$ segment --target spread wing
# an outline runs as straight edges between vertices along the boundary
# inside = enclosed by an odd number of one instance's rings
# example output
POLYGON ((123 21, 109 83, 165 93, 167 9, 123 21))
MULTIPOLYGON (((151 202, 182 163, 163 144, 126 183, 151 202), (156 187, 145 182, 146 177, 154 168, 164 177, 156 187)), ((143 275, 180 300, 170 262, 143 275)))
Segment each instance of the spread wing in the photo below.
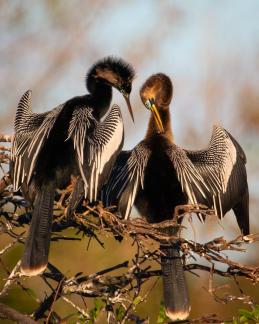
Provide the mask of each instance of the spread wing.
POLYGON ((103 191, 102 192, 102 199, 105 205, 108 206, 115 204, 118 205, 119 210, 122 217, 126 219, 129 217, 139 186, 143 188, 144 184, 144 174, 151 152, 149 148, 141 141, 132 151, 124 151, 120 153, 117 159, 108 182, 103 191))
POLYGON ((63 105, 61 105, 48 112, 37 114, 31 112, 31 90, 27 90, 23 95, 18 105, 14 125, 15 132, 12 147, 12 171, 14 190, 18 190, 21 184, 25 182, 29 184, 40 152, 50 133, 62 109, 63 105))
POLYGON ((205 180, 199 172, 195 166, 189 158, 186 152, 175 144, 171 144, 166 151, 167 156, 169 157, 176 172, 177 178, 181 185, 182 191, 186 193, 188 199, 191 204, 196 204, 201 203, 201 199, 206 199, 208 190, 210 190, 205 180))
POLYGON ((226 130, 219 126, 214 126, 213 131, 208 149, 197 151, 185 151, 187 156, 192 162, 195 168, 206 182, 208 189, 206 193, 206 198, 203 202, 209 206, 213 206, 220 217, 221 217, 229 210, 233 208, 237 218, 240 227, 244 233, 249 231, 248 191, 246 168, 245 169, 246 159, 245 154, 241 147, 238 143, 226 130))
POLYGON ((114 104, 109 113, 103 122, 98 122, 91 117, 91 110, 82 109, 77 109, 73 115, 70 123, 69 134, 68 138, 72 138, 77 155, 79 169, 84 183, 84 187, 85 195, 91 202, 96 200, 99 191, 108 179, 113 165, 123 145, 124 133, 123 123, 120 108, 114 104), (94 122, 94 126, 93 131, 87 134, 90 122, 94 122))

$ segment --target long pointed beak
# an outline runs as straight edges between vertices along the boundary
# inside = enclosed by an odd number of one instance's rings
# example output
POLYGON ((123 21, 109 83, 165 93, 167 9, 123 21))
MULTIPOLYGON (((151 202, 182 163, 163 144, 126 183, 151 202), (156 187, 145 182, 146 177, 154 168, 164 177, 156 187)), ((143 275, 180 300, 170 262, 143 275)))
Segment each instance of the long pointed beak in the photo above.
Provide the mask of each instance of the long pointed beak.
POLYGON ((127 104, 128 109, 130 114, 133 121, 134 123, 134 117, 132 109, 129 98, 129 94, 123 94, 124 97, 127 104))
POLYGON ((163 133, 164 133, 164 129, 162 121, 160 115, 156 106, 153 102, 151 105, 151 108, 150 108, 154 116, 155 120, 160 132, 163 133))

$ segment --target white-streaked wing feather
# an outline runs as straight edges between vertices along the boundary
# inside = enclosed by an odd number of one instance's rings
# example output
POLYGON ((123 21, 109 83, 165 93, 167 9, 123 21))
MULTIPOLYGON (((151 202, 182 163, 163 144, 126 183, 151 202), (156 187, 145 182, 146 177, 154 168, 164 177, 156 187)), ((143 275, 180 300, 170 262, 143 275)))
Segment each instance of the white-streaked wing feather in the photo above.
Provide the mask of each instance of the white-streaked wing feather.
POLYGON ((245 164, 246 160, 245 155, 241 147, 225 129, 219 126, 214 126, 211 138, 210 143, 207 149, 198 151, 185 151, 188 157, 192 162, 196 169, 203 177, 206 181, 206 185, 210 189, 206 192, 208 205, 212 205, 219 216, 223 217, 226 211, 233 207, 231 200, 236 201, 235 197, 242 192, 242 182, 246 183, 246 179, 245 164), (241 175, 240 183, 235 174, 237 173, 241 175), (235 179, 235 184, 230 183, 235 179))
POLYGON ((47 138, 59 114, 62 109, 63 105, 57 107, 51 111, 38 114, 31 112, 31 91, 28 89, 22 97, 18 105, 14 125, 15 132, 12 147, 12 154, 11 158, 14 165, 13 170, 13 176, 14 190, 18 190, 21 184, 25 181, 29 183, 35 167, 39 153, 42 148, 44 142, 47 138))
POLYGON ((92 113, 92 108, 83 106, 74 109, 71 120, 69 126, 68 132, 68 136, 67 140, 72 139, 73 141, 74 149, 76 150, 79 164, 79 167, 82 167, 84 164, 85 148, 86 144, 86 140, 88 136, 89 130, 92 126, 96 126, 97 123, 92 113))
POLYGON ((118 105, 113 105, 109 113, 104 121, 98 124, 94 132, 89 136, 88 141, 90 149, 88 159, 88 163, 91 169, 91 179, 89 189, 89 201, 95 201, 100 190, 102 186, 107 180, 107 179, 110 174, 113 165, 122 147, 124 138, 124 130, 122 117, 120 109, 118 105))
POLYGON ((32 138, 28 147, 28 156, 30 159, 31 163, 27 176, 27 184, 29 184, 40 152, 52 129, 61 111, 62 111, 63 105, 59 105, 59 106, 55 108, 46 114, 44 119, 39 128, 34 131, 32 138))
POLYGON ((140 185, 143 189, 144 183, 144 173, 149 159, 151 154, 151 150, 141 141, 132 151, 124 151, 120 153, 113 169, 110 179, 105 188, 103 193, 102 198, 106 206, 118 204, 118 208, 122 217, 128 219, 137 194, 140 185))
POLYGON ((84 183, 85 191, 85 195, 89 200, 91 202, 97 200, 98 193, 104 183, 107 179, 111 171, 112 166, 123 144, 123 137, 124 131, 122 118, 120 110, 117 105, 113 105, 107 116, 103 122, 98 122, 93 118, 92 109, 81 108, 74 112, 71 120, 68 138, 72 138, 74 143, 74 147, 77 153, 79 169, 84 183), (90 126, 94 126, 90 132, 89 130, 90 126))
MULTIPOLYGON (((190 203, 197 205, 199 202, 199 197, 206 199, 206 194, 209 189, 206 182, 188 157, 185 151, 176 145, 172 144, 167 150, 167 155, 171 161, 176 172, 177 178, 181 185, 182 191, 186 193, 187 196, 190 203)), ((201 221, 203 219, 200 217, 201 221)))

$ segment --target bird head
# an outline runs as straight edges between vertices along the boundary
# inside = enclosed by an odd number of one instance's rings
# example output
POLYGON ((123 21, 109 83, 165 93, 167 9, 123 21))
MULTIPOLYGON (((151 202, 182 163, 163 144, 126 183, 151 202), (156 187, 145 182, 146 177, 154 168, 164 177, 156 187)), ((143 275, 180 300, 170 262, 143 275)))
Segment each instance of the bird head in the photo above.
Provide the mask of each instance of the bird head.
POLYGON ((162 133, 164 133, 164 127, 160 116, 160 112, 164 110, 168 110, 170 103, 172 99, 173 92, 173 88, 172 83, 169 77, 164 74, 161 73, 150 76, 146 81, 141 88, 140 93, 141 99, 146 108, 152 112, 159 130, 162 133))
POLYGON ((132 82, 134 78, 135 74, 134 70, 132 66, 121 59, 111 57, 107 57, 97 62, 91 69, 88 73, 87 80, 87 89, 91 92, 92 83, 93 79, 97 82, 101 82, 113 87, 117 89, 123 96, 127 104, 128 109, 134 122, 134 118, 129 98, 131 92, 132 86, 132 82))

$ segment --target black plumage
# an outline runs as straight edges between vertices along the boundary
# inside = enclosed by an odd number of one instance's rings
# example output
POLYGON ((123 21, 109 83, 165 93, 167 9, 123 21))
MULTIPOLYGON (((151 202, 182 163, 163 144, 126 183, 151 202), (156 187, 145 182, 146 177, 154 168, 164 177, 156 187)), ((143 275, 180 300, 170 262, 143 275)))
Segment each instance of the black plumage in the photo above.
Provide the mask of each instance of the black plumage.
MULTIPOLYGON (((174 143, 170 120, 169 106, 172 98, 173 88, 170 78, 163 74, 157 74, 150 77, 141 88, 140 94, 143 103, 152 113, 145 138, 132 151, 122 151, 119 155, 115 164, 109 181, 102 192, 102 197, 106 205, 118 205, 118 209, 122 217, 128 218, 134 203, 138 210, 149 222, 158 222, 173 218, 176 206, 189 203, 196 204, 204 204, 211 208, 222 218, 228 210, 233 209, 240 228, 244 235, 249 233, 249 213, 248 188, 245 164, 246 160, 243 150, 234 138, 220 126, 214 126, 210 143, 207 149, 198 151, 191 151, 182 149, 174 143)), ((164 277, 164 296, 166 311, 171 320, 184 319, 189 315, 190 307, 188 293, 178 246, 174 243, 170 245, 161 244, 161 248, 166 255, 160 259, 164 277)), ((177 234, 175 229, 169 234, 177 234)))
POLYGON ((15 191, 21 186, 25 195, 30 197, 33 202, 33 215, 28 238, 26 242, 21 264, 21 271, 27 275, 35 275, 43 271, 47 265, 51 232, 54 196, 56 188, 62 189, 70 183, 71 175, 79 176, 78 182, 81 186, 82 191, 75 190, 75 199, 80 194, 84 193, 85 197, 91 202, 96 200, 99 191, 108 178, 113 164, 123 144, 123 123, 119 107, 115 104, 110 110, 104 121, 100 120, 109 109, 112 97, 112 87, 117 88, 123 95, 127 103, 130 113, 133 117, 129 99, 134 72, 131 66, 120 59, 108 57, 96 63, 89 71, 86 78, 86 84, 89 94, 73 98, 69 100, 48 112, 36 114, 31 111, 31 90, 25 93, 19 103, 14 124, 15 132, 12 149, 12 168, 11 172, 15 191))

